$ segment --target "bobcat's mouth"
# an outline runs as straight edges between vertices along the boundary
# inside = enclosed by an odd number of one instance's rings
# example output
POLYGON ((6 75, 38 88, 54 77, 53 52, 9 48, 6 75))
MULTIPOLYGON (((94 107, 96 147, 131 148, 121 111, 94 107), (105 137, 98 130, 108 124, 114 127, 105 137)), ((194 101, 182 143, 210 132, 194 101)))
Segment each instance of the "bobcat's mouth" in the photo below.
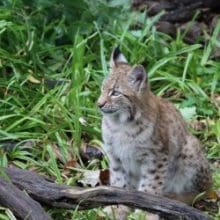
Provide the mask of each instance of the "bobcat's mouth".
POLYGON ((101 111, 106 114, 112 114, 118 111, 118 109, 112 108, 101 108, 101 111))

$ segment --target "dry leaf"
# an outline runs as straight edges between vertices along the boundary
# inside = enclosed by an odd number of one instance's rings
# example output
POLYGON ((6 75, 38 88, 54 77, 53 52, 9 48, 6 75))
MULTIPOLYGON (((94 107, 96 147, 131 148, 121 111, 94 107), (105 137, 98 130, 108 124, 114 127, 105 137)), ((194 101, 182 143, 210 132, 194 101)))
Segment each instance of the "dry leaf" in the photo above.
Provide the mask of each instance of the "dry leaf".
POLYGON ((191 122, 190 121, 190 125, 194 130, 198 131, 202 131, 205 130, 208 126, 208 121, 203 119, 204 120, 195 120, 191 122))
POLYGON ((68 161, 67 161, 64 166, 64 168, 62 172, 62 176, 67 179, 72 176, 72 168, 79 168, 80 166, 77 162, 76 160, 72 159, 68 161))
POLYGON ((83 174, 83 178, 78 181, 80 183, 84 186, 89 186, 94 187, 100 185, 108 185, 109 183, 109 175, 110 177, 109 170, 107 169, 103 170, 94 170, 96 171, 86 170, 83 174))
POLYGON ((78 181, 80 183, 84 186, 89 186, 94 187, 100 185, 100 170, 92 171, 88 170, 83 173, 83 178, 78 181))
POLYGON ((207 192, 207 199, 216 201, 220 199, 218 192, 214 190, 209 190, 211 191, 207 192))
POLYGON ((52 146, 51 147, 56 157, 56 159, 57 159, 62 162, 63 162, 63 157, 61 152, 60 151, 59 147, 54 143, 50 145, 52 146))
POLYGON ((80 117, 79 120, 80 123, 85 126, 88 125, 87 121, 84 119, 86 118, 80 117))
POLYGON ((72 160, 74 159, 67 161, 67 162, 64 166, 64 170, 67 170, 75 167, 79 167, 79 165, 76 160, 72 160))
POLYGON ((99 178, 102 185, 109 185, 110 181, 110 173, 108 169, 104 169, 106 170, 102 170, 101 169, 99 178))
POLYGON ((32 75, 28 75, 27 79, 32 83, 36 84, 40 84, 41 82, 41 81, 37 79, 32 75))

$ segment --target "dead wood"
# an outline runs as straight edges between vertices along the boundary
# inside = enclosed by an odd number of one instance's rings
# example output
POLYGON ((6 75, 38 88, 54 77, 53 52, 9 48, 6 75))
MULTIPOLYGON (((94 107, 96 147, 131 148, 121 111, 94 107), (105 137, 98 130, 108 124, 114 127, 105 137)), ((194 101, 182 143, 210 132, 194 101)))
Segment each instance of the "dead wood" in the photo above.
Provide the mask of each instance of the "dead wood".
POLYGON ((169 199, 137 191, 127 191, 123 189, 110 187, 104 187, 102 186, 88 189, 77 187, 72 187, 65 185, 61 185, 47 181, 44 177, 40 176, 33 172, 16 168, 8 168, 4 170, 14 185, 16 185, 19 189, 24 190, 34 199, 41 203, 51 207, 56 207, 60 208, 73 209, 78 208, 79 210, 95 208, 96 207, 117 204, 123 204, 133 208, 137 208, 149 211, 154 213, 158 213, 165 218, 181 219, 179 218, 190 220, 208 220, 209 218, 203 213, 196 209, 186 205, 186 204, 169 199))
POLYGON ((141 6, 143 7, 145 6, 151 12, 149 13, 155 14, 161 11, 162 10, 168 11, 172 11, 179 10, 181 7, 182 9, 187 8, 188 10, 188 6, 193 5, 193 9, 202 9, 200 8, 206 9, 204 8, 209 9, 215 11, 219 11, 220 9, 220 2, 215 0, 193 0, 195 1, 189 0, 132 0, 132 7, 137 8, 141 6))
POLYGON ((39 203, 35 201, 24 192, 23 192, 16 187, 8 181, 6 180, 2 177, 0 177, 0 205, 10 209, 19 219, 34 220, 39 220, 39 219, 43 220, 47 220, 51 219, 43 209, 39 203))
POLYGON ((187 0, 132 0, 132 8, 136 10, 140 10, 145 9, 147 12, 147 16, 151 17, 163 11, 165 12, 160 18, 159 22, 156 25, 158 31, 168 34, 174 37, 178 28, 182 33, 186 32, 184 40, 189 43, 201 42, 202 43, 206 41, 208 37, 206 33, 211 35, 215 27, 214 21, 219 18, 220 6, 220 1, 212 0, 193 0, 195 1, 187 0))

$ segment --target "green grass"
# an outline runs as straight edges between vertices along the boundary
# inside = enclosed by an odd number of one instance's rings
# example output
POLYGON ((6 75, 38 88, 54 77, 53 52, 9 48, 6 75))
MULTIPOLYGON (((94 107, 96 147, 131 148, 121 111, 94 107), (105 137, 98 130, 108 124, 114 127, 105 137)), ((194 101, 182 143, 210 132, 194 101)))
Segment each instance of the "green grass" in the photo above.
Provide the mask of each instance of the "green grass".
MULTIPOLYGON (((174 39, 164 34, 156 32, 154 24, 158 17, 146 20, 143 13, 130 13, 128 0, 99 1, 79 1, 57 0, 49 1, 3 0, 0 4, 0 132, 0 146, 4 143, 17 142, 17 146, 11 151, 0 150, 0 166, 5 167, 12 164, 25 169, 34 169, 39 172, 54 178, 56 182, 75 185, 77 180, 81 177, 81 173, 75 169, 70 170, 65 174, 65 164, 71 160, 77 160, 81 170, 103 168, 107 167, 105 161, 93 161, 88 165, 84 165, 80 159, 79 154, 80 146, 86 143, 101 146, 100 115, 95 104, 100 92, 100 87, 104 76, 108 74, 108 63, 111 51, 114 46, 120 44, 124 54, 128 57, 132 64, 142 63, 148 72, 152 89, 156 94, 164 96, 175 104, 184 114, 189 121, 206 120, 207 126, 201 131, 192 130, 200 139, 210 161, 216 161, 220 156, 220 126, 219 119, 220 113, 217 98, 220 94, 220 62, 211 58, 213 50, 220 45, 218 37, 220 26, 220 21, 204 47, 200 44, 188 45, 182 41, 182 37, 179 33, 174 39), (138 28, 134 25, 138 23, 138 28), (54 80, 58 80, 57 85, 54 80)), ((81 213, 76 210, 63 210, 51 209, 47 211, 56 219, 96 219, 98 211, 92 210, 81 213)), ((214 172, 215 187, 220 189, 220 169, 212 165, 214 172)), ((8 210, 2 207, 0 211, 0 219, 14 219, 13 214, 8 210)), ((210 213, 218 219, 219 213, 210 213)))

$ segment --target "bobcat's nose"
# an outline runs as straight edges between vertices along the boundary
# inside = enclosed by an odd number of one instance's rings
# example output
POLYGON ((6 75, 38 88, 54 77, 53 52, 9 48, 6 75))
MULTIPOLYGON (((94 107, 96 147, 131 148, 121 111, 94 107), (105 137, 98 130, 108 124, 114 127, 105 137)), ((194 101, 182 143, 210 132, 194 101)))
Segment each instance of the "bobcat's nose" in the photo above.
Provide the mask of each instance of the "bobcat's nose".
POLYGON ((97 105, 100 109, 104 107, 106 103, 106 101, 99 101, 98 100, 97 105))

